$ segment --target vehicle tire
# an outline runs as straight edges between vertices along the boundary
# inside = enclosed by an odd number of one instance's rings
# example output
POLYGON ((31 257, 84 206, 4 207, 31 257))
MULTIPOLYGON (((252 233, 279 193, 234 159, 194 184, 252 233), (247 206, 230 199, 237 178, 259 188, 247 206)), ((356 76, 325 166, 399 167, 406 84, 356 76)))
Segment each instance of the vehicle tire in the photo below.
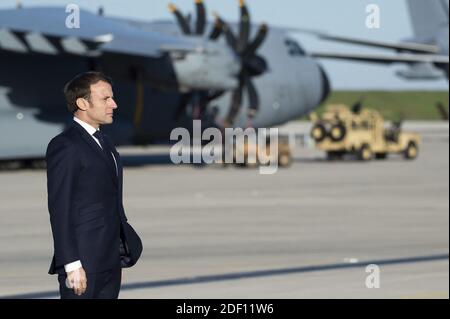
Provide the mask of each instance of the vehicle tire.
POLYGON ((386 153, 376 153, 375 156, 375 158, 379 160, 383 160, 387 159, 388 154, 386 153))
POLYGON ((280 152, 278 159, 278 163, 280 167, 287 167, 291 166, 292 162, 292 158, 290 154, 286 152, 282 152, 281 154, 280 152))
POLYGON ((418 151, 418 147, 416 143, 412 141, 411 140, 408 144, 407 148, 404 151, 404 158, 409 160, 413 160, 417 158, 419 150, 418 151))
POLYGON ((314 125, 311 131, 311 136, 317 144, 323 141, 327 135, 326 129, 324 125, 320 123, 314 125))
POLYGON ((365 144, 361 146, 357 153, 358 160, 363 161, 369 161, 372 159, 373 155, 372 151, 369 145, 365 144))
POLYGON ((16 160, 18 161, 0 161, 0 170, 6 170, 4 171, 11 170, 18 170, 24 168, 25 166, 24 162, 22 161, 16 160))
POLYGON ((341 123, 339 123, 332 126, 329 133, 330 138, 335 142, 337 142, 341 141, 345 138, 346 132, 346 127, 341 123))

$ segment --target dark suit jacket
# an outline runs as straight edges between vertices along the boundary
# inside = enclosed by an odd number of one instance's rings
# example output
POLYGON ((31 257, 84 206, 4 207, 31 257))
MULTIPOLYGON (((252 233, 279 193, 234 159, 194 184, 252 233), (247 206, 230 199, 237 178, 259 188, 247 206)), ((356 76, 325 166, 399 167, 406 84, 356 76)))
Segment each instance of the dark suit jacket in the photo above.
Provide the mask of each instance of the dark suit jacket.
POLYGON ((54 244, 54 256, 49 270, 49 274, 65 273, 64 266, 79 259, 87 273, 94 273, 112 269, 120 263, 120 251, 121 241, 124 237, 124 227, 128 235, 131 231, 131 242, 125 243, 125 249, 134 251, 134 265, 142 250, 142 245, 139 238, 132 228, 128 225, 122 202, 122 185, 123 177, 120 156, 111 141, 105 136, 105 142, 109 144, 114 154, 117 164, 118 174, 113 173, 108 163, 106 156, 100 147, 82 126, 75 122, 69 128, 51 140, 48 146, 46 157, 47 168, 48 205, 54 244))

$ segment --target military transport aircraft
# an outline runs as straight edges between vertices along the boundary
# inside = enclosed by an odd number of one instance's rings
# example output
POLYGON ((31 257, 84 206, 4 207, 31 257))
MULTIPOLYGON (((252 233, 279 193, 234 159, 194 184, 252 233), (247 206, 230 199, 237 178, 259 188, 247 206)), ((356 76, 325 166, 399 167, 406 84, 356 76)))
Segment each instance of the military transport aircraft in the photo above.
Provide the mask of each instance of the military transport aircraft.
POLYGON ((101 70, 115 80, 114 88, 119 108, 115 117, 115 124, 104 128, 118 145, 144 143, 160 140, 168 140, 172 129, 180 126, 189 128, 192 124, 192 115, 203 118, 205 125, 244 127, 268 127, 282 123, 307 113, 323 101, 329 93, 329 84, 326 75, 314 58, 310 57, 286 31, 264 25, 258 27, 251 25, 249 13, 244 1, 240 0, 241 22, 237 25, 230 25, 218 16, 215 23, 207 23, 205 6, 201 0, 196 0, 197 17, 194 28, 174 6, 170 6, 178 22, 156 23, 144 23, 107 17, 82 10, 80 14, 80 28, 66 28, 66 7, 47 7, 0 10, 0 159, 43 157, 49 139, 59 133, 72 119, 66 110, 62 90, 64 83, 78 73, 89 70, 101 70))
MULTIPOLYGON (((104 128, 117 145, 145 144, 157 141, 167 141, 173 128, 180 127, 192 128, 192 118, 201 118, 203 126, 232 127, 271 127, 309 113, 329 95, 330 87, 327 76, 315 57, 308 54, 292 36, 290 30, 265 25, 253 26, 244 0, 239 0, 241 18, 238 24, 229 24, 217 14, 215 23, 208 23, 205 6, 202 0, 195 0, 196 14, 195 22, 173 5, 169 7, 175 17, 175 21, 147 23, 105 16, 100 12, 79 11, 81 28, 69 28, 66 24, 68 14, 65 7, 18 8, 0 11, 0 159, 43 158, 48 141, 72 121, 64 106, 63 85, 76 74, 89 70, 100 70, 113 78, 115 94, 119 107, 115 115, 115 124, 104 128)), ((423 55, 409 56, 403 62, 423 62, 423 55)), ((432 62, 442 56, 431 53, 426 58, 432 62)))

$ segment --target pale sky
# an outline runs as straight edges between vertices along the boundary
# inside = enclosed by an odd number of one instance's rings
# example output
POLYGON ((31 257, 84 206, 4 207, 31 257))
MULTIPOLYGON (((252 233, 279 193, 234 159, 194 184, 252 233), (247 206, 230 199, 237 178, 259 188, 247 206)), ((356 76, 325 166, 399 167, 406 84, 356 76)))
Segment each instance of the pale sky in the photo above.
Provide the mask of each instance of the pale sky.
MULTIPOLYGON (((270 25, 300 28, 316 29, 339 35, 389 41, 398 41, 413 36, 405 0, 247 0, 252 20, 257 23, 266 22, 270 25), (365 7, 370 4, 377 4, 380 9, 381 24, 379 29, 368 29, 365 24, 367 15, 365 7)), ((448 84, 447 80, 433 81, 407 81, 395 76, 395 71, 406 67, 402 65, 384 66, 361 63, 323 60, 322 62, 334 88, 339 89, 373 89, 394 90, 403 89, 408 90, 415 89, 448 90, 448 84)), ((73 0, 69 1, 59 0, 22 0, 23 6, 63 6, 73 3, 95 12, 100 5, 104 7, 106 15, 131 18, 148 21, 162 19, 174 19, 167 9, 167 3, 174 2, 183 12, 194 11, 194 0, 73 0)), ((325 50, 347 52, 379 52, 390 53, 390 51, 370 49, 362 47, 322 41, 307 35, 297 34, 295 36, 306 51, 321 51, 325 50)), ((238 0, 205 0, 210 20, 213 20, 212 12, 217 10, 227 21, 234 22, 239 20, 238 0)), ((11 8, 15 6, 17 0, 0 0, 0 8, 11 8)))

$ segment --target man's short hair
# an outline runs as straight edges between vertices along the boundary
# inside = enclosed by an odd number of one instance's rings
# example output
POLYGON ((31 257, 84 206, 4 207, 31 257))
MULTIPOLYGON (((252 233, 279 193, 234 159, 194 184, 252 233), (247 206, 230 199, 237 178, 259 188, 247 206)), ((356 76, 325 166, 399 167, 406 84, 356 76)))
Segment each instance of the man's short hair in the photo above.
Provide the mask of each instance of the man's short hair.
POLYGON ((88 100, 90 99, 90 86, 102 81, 109 83, 109 84, 113 86, 112 79, 100 72, 92 72, 88 72, 82 73, 76 76, 65 85, 64 89, 64 93, 66 100, 68 109, 71 113, 75 113, 78 109, 76 102, 78 98, 84 98, 88 100))

